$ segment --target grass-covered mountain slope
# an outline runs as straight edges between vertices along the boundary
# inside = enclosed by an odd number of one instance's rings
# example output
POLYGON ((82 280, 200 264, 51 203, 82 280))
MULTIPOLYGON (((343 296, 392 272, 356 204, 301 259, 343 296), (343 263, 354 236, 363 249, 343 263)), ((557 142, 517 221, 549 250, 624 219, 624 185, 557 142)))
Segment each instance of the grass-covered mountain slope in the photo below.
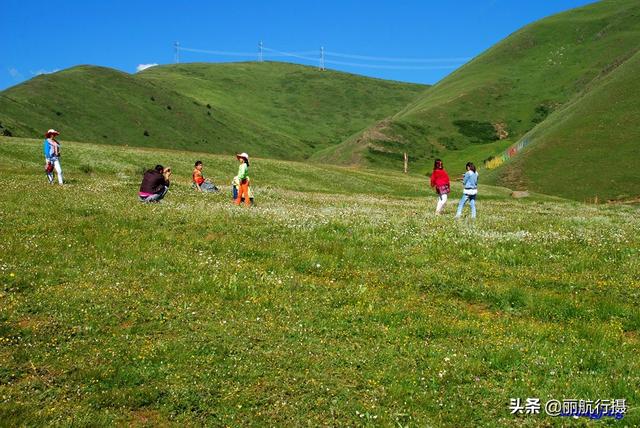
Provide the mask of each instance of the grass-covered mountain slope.
POLYGON ((462 173, 467 160, 479 164, 527 136, 531 143, 523 154, 484 176, 483 181, 574 198, 624 199, 637 197, 640 179, 637 173, 637 132, 630 119, 638 114, 636 73, 638 69, 636 54, 640 48, 640 3, 634 0, 607 0, 543 19, 521 29, 432 87, 380 80, 286 63, 179 64, 154 67, 134 75, 103 68, 83 66, 36 78, 0 93, 0 134, 35 137, 50 127, 61 128, 64 139, 103 143, 225 153, 247 151, 256 156, 401 170, 404 151, 409 155, 411 172, 430 172, 434 158, 441 157, 452 174, 462 173), (605 166, 611 174, 593 174, 593 179, 583 180, 584 171, 605 166))
POLYGON ((640 91, 640 52, 598 81, 593 89, 576 98, 560 111, 556 112, 530 132, 526 137, 531 142, 523 153, 488 175, 488 182, 499 183, 514 188, 524 188, 581 200, 632 199, 640 196, 640 128, 637 123, 640 116, 640 102, 638 98, 640 91))
POLYGON ((49 75, 40 76, 0 93, 0 133, 26 137, 37 137, 50 127, 60 128, 65 139, 124 145, 173 148, 222 153, 248 151, 258 156, 291 159, 304 159, 321 148, 334 144, 403 107, 427 87, 422 85, 386 81, 292 64, 267 62, 261 63, 207 64, 185 64, 161 66, 133 75, 102 67, 80 66, 49 75))
MULTIPOLYGON (((275 133, 303 143, 310 152, 342 142, 346 138, 370 125, 373 118, 381 118, 398 108, 402 108, 419 94, 426 90, 427 86, 374 79, 329 70, 321 71, 314 68, 275 62, 260 63, 251 62, 232 64, 196 64, 161 66, 150 68, 138 76, 142 79, 169 88, 205 104, 216 106, 244 121, 261 126, 275 133)), ((238 127, 245 127, 245 123, 239 123, 238 127)))
MULTIPOLYGON (((408 152, 411 160, 423 170, 429 170, 434 157, 455 158, 457 168, 469 159, 480 164, 489 151, 481 148, 491 144, 497 152, 518 139, 549 116, 589 90, 594 90, 603 77, 613 72, 632 57, 640 47, 640 3, 636 0, 617 0, 600 2, 543 19, 521 29, 462 67, 428 90, 417 100, 398 113, 382 121, 338 147, 325 150, 319 157, 336 162, 340 160, 399 168, 402 162, 402 152, 408 152)), ((607 128, 615 127, 617 114, 628 114, 623 109, 631 105, 636 93, 630 88, 620 94, 627 102, 618 104, 608 116, 612 121, 605 124, 607 128)), ((629 140, 603 141, 612 151, 620 144, 631 144, 629 140)), ((603 122, 592 121, 583 124, 588 132, 595 131, 603 122)), ((577 134, 567 133, 568 144, 581 137, 577 134)), ((571 163, 564 168, 572 169, 571 163)))

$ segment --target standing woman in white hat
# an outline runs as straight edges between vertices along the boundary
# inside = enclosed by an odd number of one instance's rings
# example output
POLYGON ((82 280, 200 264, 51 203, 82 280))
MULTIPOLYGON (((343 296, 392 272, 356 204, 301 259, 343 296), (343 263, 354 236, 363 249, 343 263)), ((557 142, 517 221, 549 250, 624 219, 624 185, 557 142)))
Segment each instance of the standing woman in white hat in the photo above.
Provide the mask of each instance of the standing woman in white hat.
POLYGON ((241 201, 244 196, 245 199, 245 203, 246 207, 251 205, 249 194, 249 178, 248 174, 249 162, 249 157, 247 153, 242 153, 236 155, 236 156, 240 163, 237 177, 239 181, 239 189, 235 203, 235 205, 240 205, 241 201))
POLYGON ((59 159, 60 155, 60 144, 56 138, 60 133, 54 129, 49 129, 46 134, 43 146, 45 159, 46 163, 45 168, 50 185, 54 183, 54 169, 57 176, 59 185, 63 185, 63 175, 59 159))

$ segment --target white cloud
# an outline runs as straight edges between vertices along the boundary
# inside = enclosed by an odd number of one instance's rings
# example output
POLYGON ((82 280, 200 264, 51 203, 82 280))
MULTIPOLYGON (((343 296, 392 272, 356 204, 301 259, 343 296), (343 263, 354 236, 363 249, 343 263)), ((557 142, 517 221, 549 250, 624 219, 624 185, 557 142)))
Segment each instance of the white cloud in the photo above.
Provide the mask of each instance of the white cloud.
POLYGON ((10 76, 14 79, 18 80, 22 80, 24 78, 23 76, 16 68, 12 67, 7 69, 10 76))
POLYGON ((59 69, 48 70, 40 69, 36 71, 30 71, 31 74, 35 76, 46 74, 50 74, 59 71, 59 69))
POLYGON ((150 64, 140 64, 136 67, 136 71, 139 72, 151 67, 159 65, 156 63, 152 63, 150 64))

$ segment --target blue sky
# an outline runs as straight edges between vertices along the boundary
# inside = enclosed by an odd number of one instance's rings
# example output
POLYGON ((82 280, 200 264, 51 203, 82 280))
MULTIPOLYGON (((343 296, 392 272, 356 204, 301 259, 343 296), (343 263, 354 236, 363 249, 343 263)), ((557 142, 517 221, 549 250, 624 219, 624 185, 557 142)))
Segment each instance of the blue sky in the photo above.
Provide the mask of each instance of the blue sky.
POLYGON ((386 79, 434 84, 459 66, 526 24, 549 15, 593 2, 589 0, 562 0, 358 1, 292 1, 152 1, 148 0, 76 1, 3 0, 0 38, 4 51, 0 57, 0 90, 41 74, 81 64, 103 65, 132 73, 142 64, 161 64, 174 62, 173 43, 177 41, 186 48, 235 53, 237 57, 181 50, 181 62, 210 62, 256 60, 259 40, 263 41, 265 48, 299 55, 303 58, 274 56, 272 51, 265 50, 265 59, 282 60, 317 65, 321 45, 327 50, 326 67, 386 79))

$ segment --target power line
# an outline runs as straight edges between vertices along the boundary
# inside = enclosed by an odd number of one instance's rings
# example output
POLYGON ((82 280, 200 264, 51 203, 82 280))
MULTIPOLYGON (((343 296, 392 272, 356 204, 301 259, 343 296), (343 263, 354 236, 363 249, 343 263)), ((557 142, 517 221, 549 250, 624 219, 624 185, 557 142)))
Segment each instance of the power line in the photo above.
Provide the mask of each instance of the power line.
POLYGON ((372 64, 358 63, 348 62, 329 60, 325 60, 326 63, 330 64, 366 68, 377 69, 400 70, 437 70, 454 69, 459 67, 459 65, 444 65, 422 66, 406 66, 396 65, 372 64))
POLYGON ((314 62, 318 59, 306 56, 306 55, 317 54, 318 51, 296 52, 291 52, 279 51, 274 49, 263 47, 265 51, 271 52, 277 56, 292 57, 314 62))
MULTIPOLYGON (((373 69, 402 70, 439 70, 454 69, 459 67, 459 63, 468 61, 470 58, 463 57, 447 58, 400 58, 369 56, 339 53, 327 51, 321 46, 320 53, 319 68, 324 71, 326 64, 373 69), (325 56, 359 59, 363 61, 374 61, 391 62, 409 64, 426 64, 422 65, 381 64, 364 62, 353 62, 328 59, 325 56), (425 65, 430 63, 433 65, 425 65)), ((261 40, 259 45, 258 59, 260 62, 264 61, 265 56, 274 57, 288 57, 315 63, 318 59, 308 55, 318 55, 318 50, 297 52, 282 51, 266 47, 261 40)), ((182 47, 176 41, 176 62, 179 62, 179 51, 210 54, 219 56, 238 57, 255 57, 255 53, 198 49, 182 47)))
POLYGON ((188 52, 202 53, 209 54, 224 56, 232 56, 243 57, 250 56, 255 58, 255 52, 247 53, 249 52, 238 52, 220 51, 208 50, 189 48, 181 47, 180 50, 188 52))
MULTIPOLYGON (((180 47, 181 51, 210 54, 214 55, 225 56, 248 57, 255 57, 256 53, 254 52, 240 52, 228 51, 208 50, 184 47, 180 47)), ((314 51, 310 51, 293 53, 285 52, 287 53, 281 53, 267 48, 262 45, 262 52, 266 51, 275 52, 269 56, 295 56, 299 54, 302 55, 316 54, 318 50, 314 51)))
POLYGON ((390 62, 417 63, 428 63, 451 62, 466 62, 472 58, 466 57, 444 58, 409 58, 387 57, 367 56, 351 54, 347 54, 325 51, 326 56, 330 56, 363 60, 390 62))

